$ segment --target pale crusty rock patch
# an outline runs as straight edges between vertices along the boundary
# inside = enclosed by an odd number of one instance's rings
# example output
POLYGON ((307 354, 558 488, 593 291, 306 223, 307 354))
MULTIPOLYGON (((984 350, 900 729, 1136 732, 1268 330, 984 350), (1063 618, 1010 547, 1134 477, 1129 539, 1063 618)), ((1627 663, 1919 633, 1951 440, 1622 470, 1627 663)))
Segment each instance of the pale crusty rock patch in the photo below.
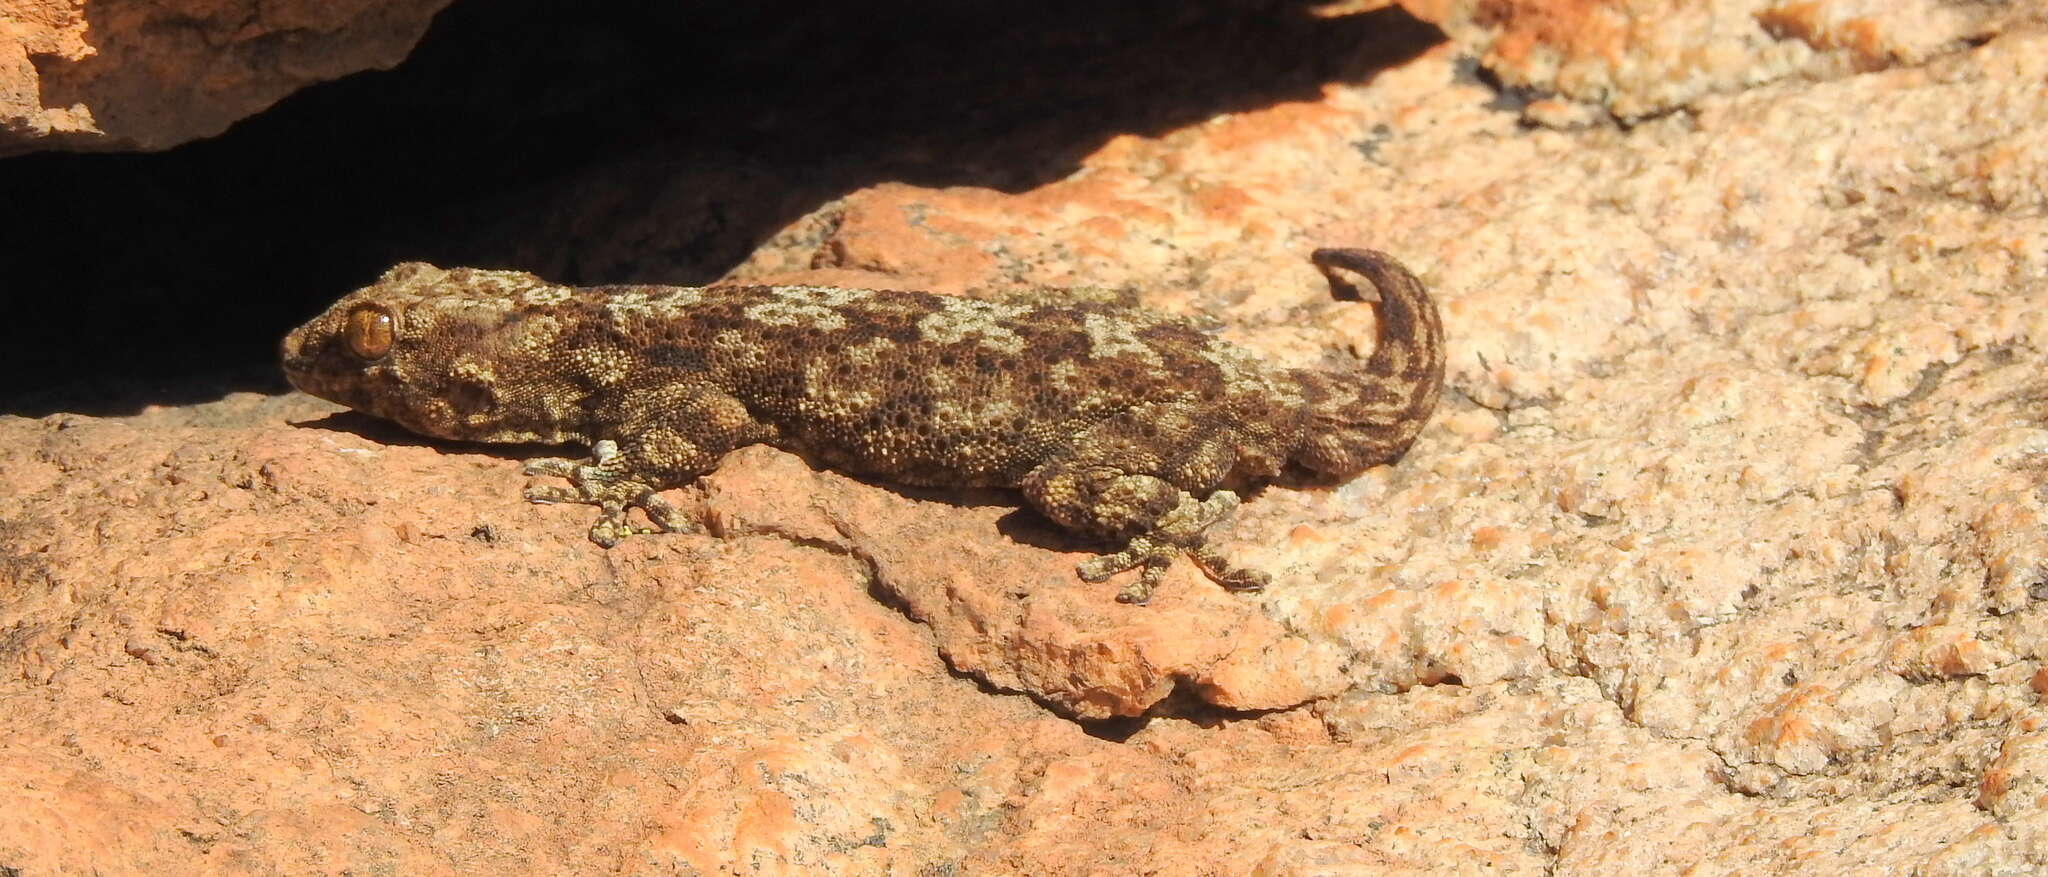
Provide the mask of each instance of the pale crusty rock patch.
POLYGON ((1828 78, 1925 63, 2040 16, 2026 5, 1952 0, 1601 0, 1565 3, 1553 0, 1397 0, 1406 11, 1437 25, 1506 85, 1535 93, 1521 112, 1539 125, 1573 126, 1591 123, 1594 109, 1631 122, 1690 106, 1708 95, 1730 93, 1788 77, 1828 78))

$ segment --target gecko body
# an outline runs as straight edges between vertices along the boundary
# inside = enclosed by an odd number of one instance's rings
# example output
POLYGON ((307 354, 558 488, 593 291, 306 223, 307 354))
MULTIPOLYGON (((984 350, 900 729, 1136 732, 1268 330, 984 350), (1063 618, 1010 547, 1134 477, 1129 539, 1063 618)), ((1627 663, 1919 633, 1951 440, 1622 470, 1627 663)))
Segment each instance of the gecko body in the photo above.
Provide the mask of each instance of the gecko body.
POLYGON ((1279 369, 1177 317, 1120 304, 1017 299, 981 300, 917 292, 797 286, 563 287, 523 273, 401 264, 287 336, 282 351, 286 375, 303 390, 434 437, 481 442, 580 443, 593 449, 587 460, 547 459, 528 463, 529 474, 567 478, 569 484, 529 486, 532 501, 586 503, 602 510, 589 536, 607 548, 629 535, 691 526, 658 492, 691 481, 739 446, 767 442, 835 468, 910 485, 1017 488, 1031 506, 1062 527, 1119 546, 1079 566, 1090 582, 1139 568, 1118 599, 1144 603, 1173 558, 1186 551, 1211 578, 1234 590, 1262 588, 1266 575, 1233 567, 1204 544, 1204 531, 1234 510, 1241 492, 1292 468, 1336 480, 1402 455, 1438 401, 1443 371, 1442 332, 1436 307, 1419 281, 1393 259, 1374 251, 1325 249, 1312 256, 1339 299, 1364 301, 1352 277, 1363 276, 1377 292, 1378 344, 1370 358, 1346 368, 1279 369), (628 520, 632 508, 643 509, 652 527, 628 520))

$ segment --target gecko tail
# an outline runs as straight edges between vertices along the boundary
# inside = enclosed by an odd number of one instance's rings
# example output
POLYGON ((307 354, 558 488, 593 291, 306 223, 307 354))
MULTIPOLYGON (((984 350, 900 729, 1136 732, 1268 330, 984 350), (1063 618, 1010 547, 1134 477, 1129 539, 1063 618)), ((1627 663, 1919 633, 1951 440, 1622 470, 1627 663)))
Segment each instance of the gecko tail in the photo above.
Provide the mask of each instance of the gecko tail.
POLYGON ((1347 369, 1297 369, 1290 372, 1304 390, 1303 435, 1289 461, 1320 475, 1341 478, 1399 457, 1413 442, 1438 402, 1445 366, 1442 325, 1437 306, 1419 279, 1389 255, 1374 250, 1325 248, 1314 251, 1310 259, 1328 280, 1333 298, 1346 301, 1367 301, 1353 277, 1364 277, 1378 295, 1372 301, 1377 317, 1377 343, 1372 355, 1359 367, 1347 369))

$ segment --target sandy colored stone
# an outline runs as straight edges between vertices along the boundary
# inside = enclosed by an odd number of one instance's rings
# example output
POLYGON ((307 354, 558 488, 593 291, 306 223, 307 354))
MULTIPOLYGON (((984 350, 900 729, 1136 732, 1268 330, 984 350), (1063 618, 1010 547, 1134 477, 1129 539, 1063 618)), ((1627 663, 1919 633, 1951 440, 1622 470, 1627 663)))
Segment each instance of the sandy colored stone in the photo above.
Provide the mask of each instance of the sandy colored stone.
POLYGON ((1371 310, 1333 303, 1303 256, 1316 245, 1374 245, 1410 263, 1442 300, 1451 356, 1445 404, 1407 458, 1338 486, 1265 489, 1218 533, 1217 547, 1277 577, 1265 594, 1231 595, 1182 568, 1142 610, 1070 575, 1088 547, 1065 542, 1002 494, 889 490, 754 448, 676 499, 705 518, 710 532, 634 539, 607 553, 584 540, 588 510, 519 503, 518 453, 431 444, 298 398, 240 399, 119 419, 0 419, 0 595, 0 780, 20 804, 0 809, 0 865, 27 873, 578 872, 1085 874, 2035 874, 2047 869, 2048 400, 2048 33, 2034 23, 1869 70, 1693 94, 1688 111, 1617 128, 1528 128, 1443 47, 1317 99, 1222 116, 1157 137, 1112 139, 1067 178, 1020 193, 876 184, 820 207, 762 246, 731 278, 830 279, 967 292, 1033 283, 1126 286, 1281 362, 1307 364, 1372 345, 1371 310))
POLYGON ((965 855, 928 814, 938 776, 972 776, 976 735, 913 752, 891 744, 953 721, 1010 732, 1048 724, 1069 747, 1089 739, 1021 698, 992 697, 948 675, 921 629, 868 597, 859 565, 844 555, 770 538, 648 540, 611 554, 547 540, 542 508, 484 499, 520 481, 502 459, 454 457, 418 444, 386 445, 328 429, 151 429, 79 420, 9 424, 8 473, 46 479, 48 504, 7 523, 7 689, 0 697, 14 730, 0 744, 0 775, 35 794, 0 814, 0 861, 25 873, 189 871, 205 863, 233 874, 393 868, 410 873, 583 870, 591 860, 649 874, 747 861, 876 871, 965 855), (951 704, 919 717, 898 707, 943 690, 954 692, 951 704), (934 688, 912 699, 889 690, 917 679, 934 688), (51 474, 52 470, 94 471, 91 485, 51 474), (86 527, 49 516, 71 504, 86 527), (438 479, 466 468, 481 478, 438 479), (107 553, 109 540, 137 550, 107 553))
POLYGON ((0 6, 0 155, 40 149, 157 150, 216 134, 302 87, 366 69, 388 69, 403 59, 447 0, 264 0, 181 0, 165 3, 138 3, 115 0, 9 0, 0 6))
POLYGON ((1532 101, 1523 112, 1535 122, 1568 125, 1584 123, 1588 118, 1569 102, 1593 105, 1628 121, 1686 107, 1705 95, 1729 92, 1790 76, 1832 76, 1921 63, 1998 32, 2014 20, 2030 16, 2025 4, 1982 3, 1975 0, 1398 0, 1406 11, 1439 26, 1507 85, 1567 99, 1532 101))

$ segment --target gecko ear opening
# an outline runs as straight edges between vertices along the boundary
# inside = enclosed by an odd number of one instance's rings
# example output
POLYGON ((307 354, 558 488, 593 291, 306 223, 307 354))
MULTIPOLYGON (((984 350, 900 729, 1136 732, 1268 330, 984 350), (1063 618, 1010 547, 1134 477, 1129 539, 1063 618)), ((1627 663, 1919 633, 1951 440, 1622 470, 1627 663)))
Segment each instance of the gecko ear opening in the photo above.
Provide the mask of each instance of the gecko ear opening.
POLYGON ((395 318, 389 310, 379 305, 365 304, 357 307, 348 314, 343 334, 346 345, 351 353, 364 360, 377 360, 388 354, 395 341, 396 323, 395 318))

